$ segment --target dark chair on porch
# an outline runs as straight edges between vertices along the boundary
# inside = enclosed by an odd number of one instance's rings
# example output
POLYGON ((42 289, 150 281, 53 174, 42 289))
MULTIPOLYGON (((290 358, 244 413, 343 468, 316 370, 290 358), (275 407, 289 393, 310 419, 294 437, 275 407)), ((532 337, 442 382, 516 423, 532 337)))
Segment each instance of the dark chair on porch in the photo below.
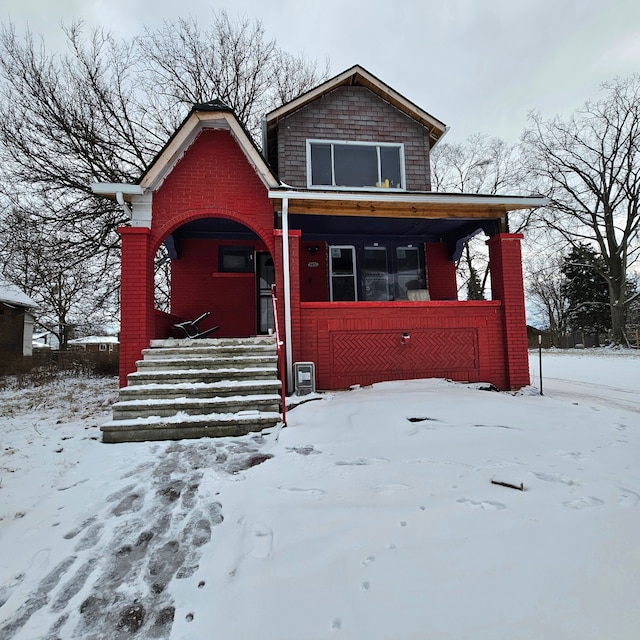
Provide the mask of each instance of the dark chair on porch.
POLYGON ((216 326, 208 329, 202 330, 198 329, 198 323, 208 317, 211 313, 209 310, 195 319, 190 321, 181 322, 173 325, 174 328, 181 332, 182 332, 184 338, 193 339, 203 338, 218 330, 220 326, 216 326))

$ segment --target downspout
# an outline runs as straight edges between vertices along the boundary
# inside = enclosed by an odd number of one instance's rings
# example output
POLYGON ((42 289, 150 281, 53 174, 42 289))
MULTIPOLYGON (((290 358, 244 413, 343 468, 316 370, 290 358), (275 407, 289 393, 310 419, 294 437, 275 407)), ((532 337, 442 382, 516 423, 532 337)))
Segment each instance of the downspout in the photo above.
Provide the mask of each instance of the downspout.
POLYGON ((289 241, 288 206, 288 198, 283 196, 282 203, 282 231, 283 253, 284 304, 285 326, 285 360, 287 387, 288 391, 292 391, 293 386, 292 382, 292 346, 291 342, 292 338, 291 320, 290 281, 290 264, 289 241))
POLYGON ((117 191, 115 195, 116 195, 116 199, 117 203, 121 206, 124 213, 132 220, 132 211, 124 199, 122 191, 117 191))

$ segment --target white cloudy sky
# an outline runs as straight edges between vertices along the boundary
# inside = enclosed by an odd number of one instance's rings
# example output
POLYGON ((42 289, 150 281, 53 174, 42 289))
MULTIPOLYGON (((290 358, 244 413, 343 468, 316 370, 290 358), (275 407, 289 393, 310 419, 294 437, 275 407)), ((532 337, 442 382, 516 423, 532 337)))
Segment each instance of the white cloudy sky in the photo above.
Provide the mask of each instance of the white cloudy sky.
POLYGON ((195 16, 203 24, 211 17, 212 7, 227 9, 231 16, 245 15, 262 20, 268 36, 275 38, 282 49, 320 60, 329 57, 333 74, 358 63, 451 127, 448 142, 460 141, 472 133, 480 132, 515 141, 526 124, 526 113, 535 108, 547 116, 569 113, 588 99, 597 98, 601 82, 640 72, 640 2, 636 0, 377 0, 224 0, 214 4, 200 0, 3 0, 0 20, 13 22, 20 31, 28 24, 34 32, 43 34, 49 46, 59 46, 61 39, 60 23, 83 18, 88 24, 100 24, 127 38, 138 32, 143 24, 151 27, 180 16, 195 16))

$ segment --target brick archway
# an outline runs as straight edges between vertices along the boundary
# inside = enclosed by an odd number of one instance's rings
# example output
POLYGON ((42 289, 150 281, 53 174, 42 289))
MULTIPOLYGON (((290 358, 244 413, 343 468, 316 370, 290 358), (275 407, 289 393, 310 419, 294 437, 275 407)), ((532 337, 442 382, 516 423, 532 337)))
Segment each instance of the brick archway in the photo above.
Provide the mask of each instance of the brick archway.
POLYGON ((229 130, 203 129, 153 193, 150 228, 138 227, 122 228, 121 329, 121 361, 120 372, 121 384, 125 384, 127 374, 135 370, 135 363, 142 351, 157 334, 157 324, 153 301, 154 287, 153 260, 160 245, 171 232, 190 221, 212 217, 217 217, 235 221, 253 231, 275 260, 274 217, 273 206, 268 197, 267 188, 229 130))

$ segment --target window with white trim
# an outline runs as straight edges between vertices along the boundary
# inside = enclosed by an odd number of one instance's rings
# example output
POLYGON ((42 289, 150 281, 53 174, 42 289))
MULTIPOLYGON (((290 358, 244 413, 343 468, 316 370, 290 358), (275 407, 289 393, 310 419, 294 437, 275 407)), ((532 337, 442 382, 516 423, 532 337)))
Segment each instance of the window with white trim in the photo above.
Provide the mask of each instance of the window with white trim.
POLYGON ((424 258, 424 245, 420 244, 397 245, 393 242, 387 245, 375 243, 362 245, 329 245, 329 280, 331 301, 358 301, 428 300, 428 296, 424 258))
POLYGON ((355 246, 344 245, 342 246, 331 246, 329 253, 330 285, 330 297, 331 301, 353 301, 357 300, 356 266, 355 253, 355 246))
POLYGON ((362 294, 363 299, 369 301, 385 301, 390 299, 390 285, 393 278, 389 271, 386 246, 365 246, 362 253, 361 268, 362 294))
POLYGON ((403 144, 393 143, 359 142, 320 140, 307 140, 307 177, 308 187, 336 189, 341 188, 364 189, 388 189, 405 190, 404 149, 403 144))

